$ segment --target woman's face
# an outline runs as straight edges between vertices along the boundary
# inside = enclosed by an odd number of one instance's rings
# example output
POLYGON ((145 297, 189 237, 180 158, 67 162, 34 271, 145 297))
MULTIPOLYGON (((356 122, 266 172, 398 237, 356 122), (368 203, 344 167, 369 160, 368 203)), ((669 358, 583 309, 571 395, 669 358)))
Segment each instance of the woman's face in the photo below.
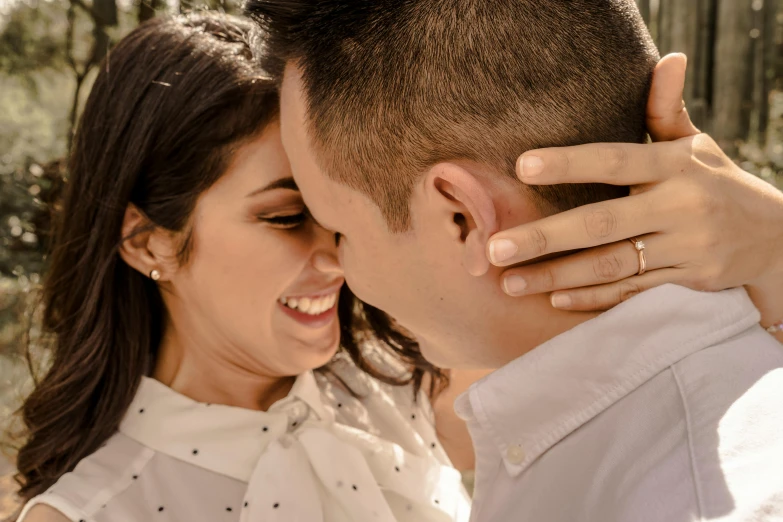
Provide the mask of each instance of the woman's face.
POLYGON ((198 199, 191 221, 192 241, 189 259, 171 275, 163 293, 183 353, 193 350, 207 351, 206 356, 254 374, 274 376, 291 376, 322 366, 332 358, 338 348, 339 332, 336 302, 344 279, 337 259, 334 236, 315 224, 309 215, 291 176, 289 164, 281 145, 279 124, 268 125, 262 135, 238 149, 226 173, 198 199))

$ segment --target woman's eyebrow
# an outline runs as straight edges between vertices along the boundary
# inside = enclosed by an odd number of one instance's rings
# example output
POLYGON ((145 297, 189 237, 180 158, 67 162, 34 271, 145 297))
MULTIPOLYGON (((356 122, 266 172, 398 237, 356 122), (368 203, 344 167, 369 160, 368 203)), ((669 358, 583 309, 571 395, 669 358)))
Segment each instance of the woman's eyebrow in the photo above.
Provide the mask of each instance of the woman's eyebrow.
POLYGON ((285 177, 273 181, 265 186, 255 190, 248 194, 246 197, 251 197, 260 193, 269 191, 277 189, 286 189, 295 191, 299 190, 294 179, 291 177, 285 177))

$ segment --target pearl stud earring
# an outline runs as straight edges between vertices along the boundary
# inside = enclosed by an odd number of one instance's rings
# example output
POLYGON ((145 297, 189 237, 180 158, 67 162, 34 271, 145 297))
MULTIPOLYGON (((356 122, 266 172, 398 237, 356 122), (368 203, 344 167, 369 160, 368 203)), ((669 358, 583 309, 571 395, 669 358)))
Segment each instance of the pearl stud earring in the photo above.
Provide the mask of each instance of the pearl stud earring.
POLYGON ((150 272, 149 276, 153 281, 157 281, 159 280, 161 276, 160 272, 156 269, 154 269, 150 272))

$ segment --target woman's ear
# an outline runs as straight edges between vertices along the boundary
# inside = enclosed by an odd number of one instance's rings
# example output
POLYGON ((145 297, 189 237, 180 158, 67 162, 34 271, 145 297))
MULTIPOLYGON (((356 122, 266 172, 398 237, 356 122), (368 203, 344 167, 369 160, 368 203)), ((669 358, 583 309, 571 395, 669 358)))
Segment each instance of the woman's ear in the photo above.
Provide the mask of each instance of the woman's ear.
POLYGON ((157 271, 155 280, 164 280, 171 275, 171 261, 176 251, 175 247, 172 243, 174 239, 168 234, 163 234, 167 237, 161 237, 162 232, 134 205, 130 204, 126 209, 121 230, 122 242, 119 251, 121 257, 126 264, 148 277, 152 277, 153 271, 157 271))
POLYGON ((498 225, 495 204, 488 186, 479 178, 461 166, 451 163, 440 163, 431 168, 425 179, 425 192, 429 205, 434 206, 437 215, 442 216, 448 233, 456 241, 460 241, 463 254, 463 264, 471 275, 478 276, 484 275, 490 267, 485 251, 489 237, 498 231, 498 225))

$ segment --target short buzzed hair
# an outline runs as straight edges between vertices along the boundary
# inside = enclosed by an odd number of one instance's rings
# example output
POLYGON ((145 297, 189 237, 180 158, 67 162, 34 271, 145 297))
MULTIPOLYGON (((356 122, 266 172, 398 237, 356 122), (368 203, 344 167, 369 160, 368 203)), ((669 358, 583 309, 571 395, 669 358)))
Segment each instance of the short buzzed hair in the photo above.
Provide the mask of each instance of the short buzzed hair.
MULTIPOLYGON (((287 62, 294 62, 302 72, 310 134, 320 165, 330 177, 368 195, 379 207, 393 232, 409 229, 409 201, 414 184, 429 167, 441 161, 467 159, 486 164, 513 178, 516 158, 527 149, 597 142, 642 142, 646 139, 645 110, 653 70, 659 56, 633 0, 248 0, 247 13, 258 21, 266 33, 267 68, 280 76, 287 62)), ((594 184, 530 187, 544 214, 627 194, 627 189, 594 184)))

